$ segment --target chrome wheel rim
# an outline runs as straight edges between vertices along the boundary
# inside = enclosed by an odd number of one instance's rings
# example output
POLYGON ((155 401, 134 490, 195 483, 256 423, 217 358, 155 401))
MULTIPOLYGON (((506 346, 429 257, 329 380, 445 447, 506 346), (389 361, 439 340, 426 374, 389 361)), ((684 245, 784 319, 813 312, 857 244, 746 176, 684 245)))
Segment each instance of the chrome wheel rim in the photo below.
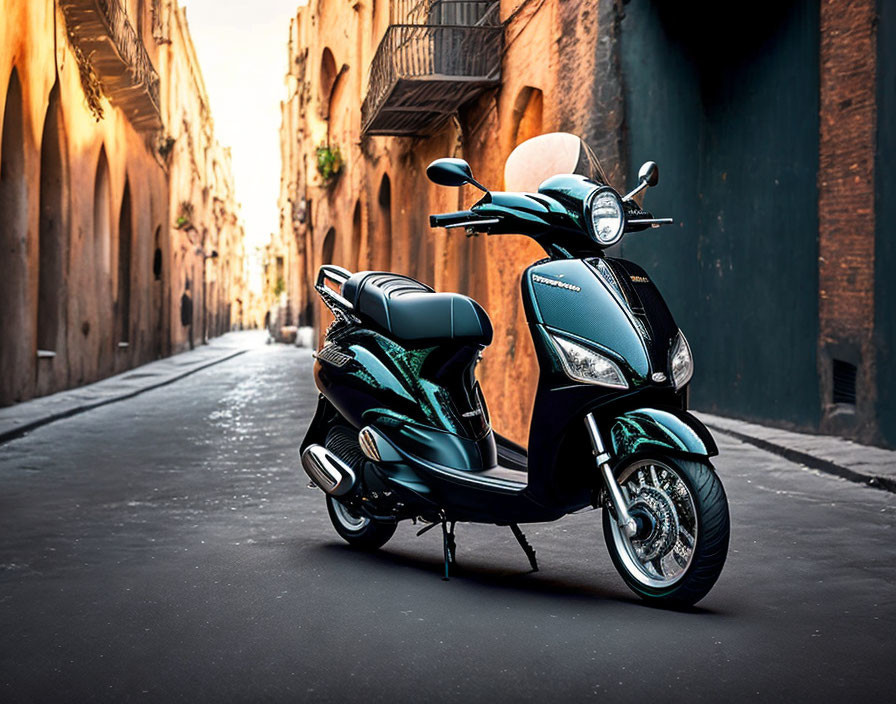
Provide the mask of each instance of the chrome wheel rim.
POLYGON ((620 529, 615 520, 610 521, 612 539, 617 553, 630 576, 643 585, 652 588, 666 588, 675 584, 685 575, 693 560, 699 527, 692 493, 680 474, 670 466, 653 460, 643 460, 630 465, 617 478, 629 510, 639 521, 639 532, 631 539, 620 529))
POLYGON ((365 517, 355 515, 345 506, 340 502, 331 498, 333 508, 333 512, 341 526, 347 530, 355 532, 363 529, 369 523, 369 519, 365 517))

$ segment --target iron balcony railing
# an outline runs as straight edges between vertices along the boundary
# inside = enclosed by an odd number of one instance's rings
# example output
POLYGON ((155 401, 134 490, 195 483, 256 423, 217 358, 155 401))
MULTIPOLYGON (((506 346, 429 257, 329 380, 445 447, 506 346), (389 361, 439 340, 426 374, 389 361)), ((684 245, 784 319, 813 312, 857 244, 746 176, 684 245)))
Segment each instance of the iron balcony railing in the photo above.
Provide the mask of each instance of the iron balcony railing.
POLYGON ((122 109, 138 130, 161 129, 159 78, 141 38, 133 28, 121 0, 59 0, 73 38, 99 78, 104 92, 112 104, 122 109))
POLYGON ((371 64, 368 92, 362 107, 362 130, 367 134, 384 134, 401 135, 424 134, 436 127, 462 105, 483 90, 500 84, 503 29, 502 25, 413 25, 401 24, 388 27, 371 64))
POLYGON ((394 0, 390 5, 390 24, 443 25, 460 25, 469 26, 482 24, 499 25, 499 3, 494 0, 394 0))

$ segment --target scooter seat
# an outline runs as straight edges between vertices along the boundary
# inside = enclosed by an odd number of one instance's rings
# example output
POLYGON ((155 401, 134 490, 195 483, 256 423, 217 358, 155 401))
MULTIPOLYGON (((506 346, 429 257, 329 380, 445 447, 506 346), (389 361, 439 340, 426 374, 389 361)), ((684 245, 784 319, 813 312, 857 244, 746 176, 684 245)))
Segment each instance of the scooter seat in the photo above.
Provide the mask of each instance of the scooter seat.
POLYGON ((342 285, 341 293, 353 306, 356 312, 367 317, 396 338, 405 341, 436 340, 453 340, 486 346, 492 341, 493 331, 488 315, 472 298, 456 293, 437 293, 431 288, 409 277, 387 272, 363 271, 351 275, 342 285))

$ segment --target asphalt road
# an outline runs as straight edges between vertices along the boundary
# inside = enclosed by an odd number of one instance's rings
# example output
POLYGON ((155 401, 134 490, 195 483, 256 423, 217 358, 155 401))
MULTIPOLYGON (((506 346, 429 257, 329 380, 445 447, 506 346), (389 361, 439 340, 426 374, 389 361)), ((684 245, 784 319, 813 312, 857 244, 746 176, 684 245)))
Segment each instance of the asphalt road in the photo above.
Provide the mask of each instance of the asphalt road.
POLYGON ((733 523, 729 560, 716 588, 691 612, 672 612, 645 606, 627 590, 609 562, 595 511, 548 525, 524 527, 542 566, 534 575, 507 528, 458 525, 459 577, 442 582, 439 531, 418 538, 407 524, 376 555, 356 554, 331 529, 320 491, 307 488, 295 451, 315 405, 308 352, 276 345, 259 349, 169 386, 41 428, 0 448, 0 701, 341 701, 438 702, 573 701, 860 701, 867 696, 892 701, 896 675, 896 496, 804 469, 722 435, 717 466, 729 496, 733 523))

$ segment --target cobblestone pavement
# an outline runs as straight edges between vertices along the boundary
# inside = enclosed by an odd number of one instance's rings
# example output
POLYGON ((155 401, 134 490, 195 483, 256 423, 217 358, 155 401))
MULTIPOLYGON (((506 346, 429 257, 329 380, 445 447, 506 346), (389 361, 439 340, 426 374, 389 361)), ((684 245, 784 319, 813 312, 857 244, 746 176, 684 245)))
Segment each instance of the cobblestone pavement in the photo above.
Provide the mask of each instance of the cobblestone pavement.
POLYGON ((628 592, 608 560, 596 511, 525 529, 543 568, 533 575, 508 529, 485 526, 458 525, 459 577, 442 582, 438 530, 417 538, 404 524, 383 551, 365 556, 346 547, 331 529, 320 492, 307 488, 295 451, 314 407, 310 352, 283 346, 260 347, 170 385, 48 425, 0 447, 0 697, 2 701, 423 701, 717 701, 736 700, 828 701, 891 697, 896 677, 896 495, 809 470, 720 433, 717 466, 729 495, 733 524, 730 558, 718 585, 693 612, 671 612, 645 606, 628 592))

